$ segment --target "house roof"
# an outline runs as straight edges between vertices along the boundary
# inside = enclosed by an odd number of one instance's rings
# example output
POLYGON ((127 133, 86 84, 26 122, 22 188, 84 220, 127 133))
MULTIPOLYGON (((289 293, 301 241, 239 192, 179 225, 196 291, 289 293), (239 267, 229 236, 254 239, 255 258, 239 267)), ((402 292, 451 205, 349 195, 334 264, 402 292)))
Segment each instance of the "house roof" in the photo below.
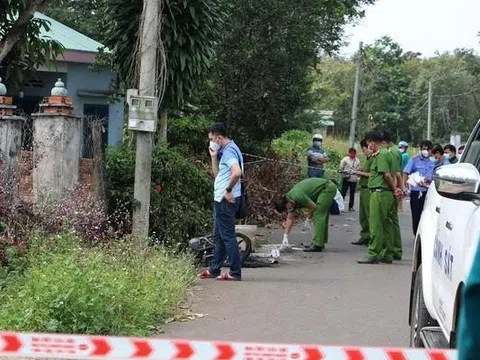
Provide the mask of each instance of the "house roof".
POLYGON ((66 50, 83 52, 98 53, 98 48, 104 47, 102 44, 84 35, 49 17, 37 11, 34 15, 35 18, 46 20, 50 22, 50 30, 46 31, 42 28, 41 37, 49 37, 59 42, 64 46, 66 50))

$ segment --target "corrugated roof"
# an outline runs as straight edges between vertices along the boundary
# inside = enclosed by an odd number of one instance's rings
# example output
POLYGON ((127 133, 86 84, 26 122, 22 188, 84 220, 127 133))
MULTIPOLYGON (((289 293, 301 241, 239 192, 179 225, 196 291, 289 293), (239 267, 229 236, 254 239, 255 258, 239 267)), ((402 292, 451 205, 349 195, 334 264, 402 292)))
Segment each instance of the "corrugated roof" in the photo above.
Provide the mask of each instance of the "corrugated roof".
POLYGON ((104 46, 102 44, 80 33, 57 21, 37 11, 33 16, 36 18, 48 20, 50 23, 50 30, 48 32, 42 29, 41 37, 49 37, 59 42, 68 50, 90 52, 97 53, 99 48, 104 46))

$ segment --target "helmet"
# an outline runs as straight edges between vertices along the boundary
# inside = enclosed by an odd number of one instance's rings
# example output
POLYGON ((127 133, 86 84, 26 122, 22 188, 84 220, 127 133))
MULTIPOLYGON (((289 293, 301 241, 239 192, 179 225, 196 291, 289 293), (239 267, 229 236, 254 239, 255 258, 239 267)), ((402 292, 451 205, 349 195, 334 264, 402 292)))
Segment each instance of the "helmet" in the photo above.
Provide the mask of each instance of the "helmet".
POLYGON ((323 136, 320 134, 315 134, 313 137, 313 141, 318 140, 322 141, 323 140, 323 136))
POLYGON ((408 143, 405 141, 400 141, 398 145, 398 147, 408 147, 408 143))

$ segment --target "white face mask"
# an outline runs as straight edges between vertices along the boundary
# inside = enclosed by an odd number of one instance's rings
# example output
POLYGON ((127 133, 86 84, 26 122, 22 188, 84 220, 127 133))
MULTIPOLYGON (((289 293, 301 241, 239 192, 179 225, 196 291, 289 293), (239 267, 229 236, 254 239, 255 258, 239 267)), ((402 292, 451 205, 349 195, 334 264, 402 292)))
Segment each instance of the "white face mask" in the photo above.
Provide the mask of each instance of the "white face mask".
POLYGON ((421 153, 423 157, 428 158, 429 156, 429 151, 427 150, 422 150, 421 153))
POLYGON ((400 148, 399 150, 402 154, 403 152, 404 154, 405 150, 404 148, 400 148))
POLYGON ((221 146, 215 142, 211 141, 209 143, 209 149, 213 151, 214 152, 216 152, 220 150, 221 146))

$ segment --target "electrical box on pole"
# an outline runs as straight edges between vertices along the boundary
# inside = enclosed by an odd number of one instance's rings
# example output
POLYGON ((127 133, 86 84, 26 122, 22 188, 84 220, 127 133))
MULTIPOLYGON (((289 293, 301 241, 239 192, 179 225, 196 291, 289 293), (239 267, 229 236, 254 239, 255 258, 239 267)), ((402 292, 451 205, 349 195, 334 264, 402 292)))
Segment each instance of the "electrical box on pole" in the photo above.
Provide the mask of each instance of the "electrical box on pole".
POLYGON ((137 90, 133 89, 129 89, 127 92, 127 102, 129 106, 128 117, 128 130, 147 132, 156 132, 157 122, 157 117, 158 101, 156 97, 150 96, 139 96, 137 90))

